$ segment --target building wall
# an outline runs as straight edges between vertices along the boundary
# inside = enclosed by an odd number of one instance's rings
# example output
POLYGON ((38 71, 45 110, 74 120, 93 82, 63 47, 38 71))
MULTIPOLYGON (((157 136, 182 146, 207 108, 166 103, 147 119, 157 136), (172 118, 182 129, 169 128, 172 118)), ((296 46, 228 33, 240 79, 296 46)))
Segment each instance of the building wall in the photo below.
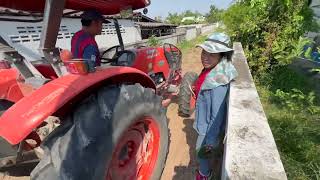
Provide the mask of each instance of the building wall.
MULTIPOLYGON (((18 22, 0 21, 1 27, 0 35, 10 46, 14 48, 22 55, 28 60, 32 61, 42 59, 38 49, 40 45, 40 39, 42 28, 42 22, 33 23, 27 22, 18 22)), ((71 50, 71 39, 75 32, 79 31, 82 27, 81 24, 80 19, 70 18, 63 18, 61 23, 60 28, 59 34, 57 38, 56 46, 62 49, 66 49, 71 50)), ((103 29, 101 35, 96 36, 96 40, 100 48, 106 48, 114 46, 119 44, 115 28, 113 23, 103 24, 103 29)), ((125 44, 140 41, 142 40, 141 36, 140 29, 134 25, 133 21, 129 20, 119 20, 120 27, 123 38, 125 44)), ((24 19, 31 19, 28 17, 24 19)))

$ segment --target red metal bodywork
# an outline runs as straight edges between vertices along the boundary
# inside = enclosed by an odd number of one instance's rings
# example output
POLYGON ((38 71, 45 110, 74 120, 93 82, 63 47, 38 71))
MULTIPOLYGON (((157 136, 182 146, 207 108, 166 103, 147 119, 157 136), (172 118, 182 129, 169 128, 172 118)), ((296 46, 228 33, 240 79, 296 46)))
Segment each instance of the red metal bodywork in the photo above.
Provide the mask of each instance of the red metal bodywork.
MULTIPOLYGON (((30 85, 26 84, 18 71, 14 68, 9 68, 11 69, 4 69, 0 70, 0 100, 3 99, 10 101, 15 103, 24 97, 32 93, 35 89, 30 85)), ((56 79, 57 77, 53 69, 50 65, 40 64, 39 65, 35 65, 35 66, 46 78, 51 79, 56 79)))
POLYGON ((115 147, 115 151, 113 152, 111 164, 106 170, 107 174, 105 180, 112 180, 113 176, 111 175, 117 174, 116 179, 131 179, 148 180, 151 178, 150 176, 154 170, 158 158, 160 143, 160 133, 159 126, 157 122, 154 118, 150 117, 143 117, 135 123, 128 128, 124 133, 115 147), (127 147, 128 151, 124 155, 123 151, 123 147, 127 147), (124 156, 126 158, 118 158, 124 156))
POLYGON ((136 56, 132 67, 136 68, 150 75, 153 74, 162 74, 165 81, 157 86, 157 91, 159 95, 163 97, 162 106, 164 107, 168 107, 174 97, 177 96, 177 93, 172 93, 168 92, 169 85, 179 86, 181 82, 182 76, 182 71, 180 66, 176 69, 171 69, 167 58, 165 52, 175 51, 181 53, 179 49, 175 46, 168 48, 164 47, 146 47, 135 50, 136 56))
MULTIPOLYGON (((143 8, 149 5, 151 1, 147 0, 93 0, 66 0, 65 7, 65 9, 82 10, 92 9, 96 9, 103 13, 104 14, 108 15, 115 14, 119 13, 122 9, 129 7, 131 7, 133 10, 143 8)), ((25 1, 21 0, 1 0, 0 3, 0 7, 5 7, 15 9, 28 11, 41 12, 41 14, 44 10, 45 4, 45 0, 29 0, 25 1)))
POLYGON ((6 69, 0 70, 0 99, 4 99, 12 102, 16 102, 20 100, 20 99, 24 97, 23 93, 24 89, 26 91, 25 85, 23 83, 19 82, 20 76, 16 69, 12 68, 10 69, 6 69))
POLYGON ((148 74, 151 73, 163 73, 165 79, 168 79, 170 71, 170 68, 167 59, 164 54, 164 49, 160 47, 152 47, 148 48, 145 48, 137 49, 136 56, 135 60, 132 66, 133 67, 139 69, 144 72, 148 74))
POLYGON ((20 142, 25 138, 47 118, 47 117, 52 115, 59 110, 63 111, 68 109, 67 106, 70 102, 74 103, 74 99, 82 93, 92 87, 99 87, 103 81, 109 84, 116 83, 123 83, 127 82, 132 83, 139 83, 143 86, 155 89, 155 86, 152 80, 144 73, 136 69, 128 67, 107 67, 98 69, 95 73, 90 73, 87 75, 74 75, 70 74, 54 80, 46 84, 29 95, 20 100, 4 113, 0 118, 0 136, 7 140, 10 144, 16 144, 20 142))
POLYGON ((51 65, 47 64, 37 64, 35 65, 34 65, 37 70, 46 78, 50 79, 54 79, 58 78, 58 77, 55 72, 51 65))

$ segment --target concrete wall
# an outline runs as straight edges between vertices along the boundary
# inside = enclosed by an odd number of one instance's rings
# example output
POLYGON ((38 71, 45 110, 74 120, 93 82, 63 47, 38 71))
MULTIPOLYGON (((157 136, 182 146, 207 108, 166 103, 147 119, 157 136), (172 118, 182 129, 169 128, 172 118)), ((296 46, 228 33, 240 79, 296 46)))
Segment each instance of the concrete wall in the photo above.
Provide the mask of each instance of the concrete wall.
POLYGON ((201 27, 201 33, 204 34, 212 32, 214 29, 218 27, 218 24, 213 24, 215 25, 209 25, 201 27))
MULTIPOLYGON (((202 34, 206 34, 215 31, 213 30, 217 27, 216 23, 215 25, 194 25, 184 26, 178 27, 176 33, 172 35, 157 37, 162 43, 168 43, 176 45, 177 44, 185 40, 191 40, 202 34)), ((147 40, 139 41, 132 43, 125 44, 126 48, 134 48, 140 46, 146 46, 148 41, 149 40, 145 39, 147 40)))
POLYGON ((177 33, 186 33, 186 40, 191 40, 195 38, 201 34, 205 34, 213 31, 217 26, 217 24, 210 25, 198 24, 197 25, 193 25, 181 26, 177 27, 177 33))
POLYGON ((283 180, 287 179, 286 174, 279 155, 276 144, 274 139, 261 103, 252 77, 242 47, 240 43, 234 43, 235 54, 233 60, 240 76, 235 81, 231 83, 228 107, 228 113, 224 154, 224 160, 222 168, 222 180, 231 179, 266 179, 283 180))
MULTIPOLYGON (((12 47, 16 50, 29 61, 34 61, 42 59, 42 55, 39 51, 41 33, 43 22, 28 22, 6 21, 0 21, 1 26, 0 37, 2 38, 12 47)), ((80 18, 63 18, 61 22, 59 34, 57 38, 56 46, 62 49, 66 49, 71 50, 71 39, 74 33, 78 31, 82 28, 80 18)), ((102 30, 102 34, 95 37, 97 43, 100 48, 106 48, 111 47, 118 44, 118 39, 115 28, 113 23, 103 24, 102 30)), ((125 43, 130 43, 140 41, 142 40, 141 35, 140 29, 136 27, 133 21, 123 19, 119 19, 119 23, 124 42, 125 43)), ((16 18, 13 16, 0 16, 3 18, 16 18)), ((26 17, 22 16, 21 19, 30 20, 30 17, 26 17)), ((110 22, 113 22, 111 19, 110 22)))
POLYGON ((189 28, 191 29, 187 29, 186 32, 186 40, 188 40, 188 41, 196 38, 197 36, 197 28, 189 28))
MULTIPOLYGON (((165 36, 160 37, 156 38, 159 39, 162 44, 165 43, 173 44, 176 45, 184 40, 185 40, 185 33, 176 33, 176 34, 165 36)), ((141 46, 147 46, 147 44, 148 40, 146 39, 147 40, 140 41, 133 43, 125 44, 126 49, 135 48, 141 46)))

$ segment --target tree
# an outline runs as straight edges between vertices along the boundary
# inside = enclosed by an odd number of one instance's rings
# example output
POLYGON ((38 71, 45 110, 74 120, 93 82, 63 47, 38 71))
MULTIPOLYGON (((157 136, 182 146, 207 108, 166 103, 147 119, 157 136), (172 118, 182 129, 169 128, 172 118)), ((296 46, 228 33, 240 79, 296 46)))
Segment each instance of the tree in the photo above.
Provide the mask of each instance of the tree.
POLYGON ((183 14, 182 12, 183 16, 184 17, 198 17, 203 15, 197 11, 193 12, 190 10, 185 11, 183 14))
POLYGON ((211 4, 209 13, 206 14, 206 18, 207 22, 211 23, 215 23, 216 22, 221 21, 221 17, 222 17, 223 10, 216 8, 213 4, 212 6, 211 4))
POLYGON ((238 41, 241 42, 244 48, 253 74, 260 74, 276 66, 290 63, 294 56, 299 55, 299 51, 306 41, 302 38, 299 38, 307 31, 313 31, 317 29, 312 10, 308 6, 307 0, 288 0, 284 1, 274 0, 242 0, 234 4, 226 10, 222 17, 227 31, 234 41, 238 41))
POLYGON ((196 24, 195 20, 185 20, 185 21, 181 23, 184 25, 189 25, 196 24))
POLYGON ((180 13, 182 14, 174 13, 169 13, 169 14, 166 19, 166 22, 177 25, 185 24, 184 25, 188 24, 192 24, 196 23, 195 20, 187 20, 186 24, 185 22, 181 22, 184 17, 194 17, 196 20, 197 18, 202 16, 202 14, 197 11, 195 12, 190 11, 192 10, 187 10, 187 11, 180 13))
POLYGON ((181 14, 180 16, 178 13, 169 13, 169 14, 166 19, 166 22, 177 25, 180 25, 182 18, 183 18, 181 14))
POLYGON ((190 17, 195 16, 195 12, 194 14, 191 10, 188 10, 184 12, 183 15, 185 17, 190 17))

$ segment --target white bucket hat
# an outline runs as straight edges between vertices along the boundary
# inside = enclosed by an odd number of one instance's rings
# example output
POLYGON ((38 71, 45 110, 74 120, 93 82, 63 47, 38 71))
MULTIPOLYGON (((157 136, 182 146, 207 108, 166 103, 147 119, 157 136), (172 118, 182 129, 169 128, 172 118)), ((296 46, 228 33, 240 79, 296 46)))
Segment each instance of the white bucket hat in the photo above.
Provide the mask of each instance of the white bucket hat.
POLYGON ((200 47, 204 50, 210 53, 217 53, 228 52, 232 52, 233 50, 234 49, 230 48, 230 40, 229 36, 223 33, 213 33, 212 35, 208 36, 208 40, 207 38, 203 44, 196 45, 198 46, 195 47, 200 47))

